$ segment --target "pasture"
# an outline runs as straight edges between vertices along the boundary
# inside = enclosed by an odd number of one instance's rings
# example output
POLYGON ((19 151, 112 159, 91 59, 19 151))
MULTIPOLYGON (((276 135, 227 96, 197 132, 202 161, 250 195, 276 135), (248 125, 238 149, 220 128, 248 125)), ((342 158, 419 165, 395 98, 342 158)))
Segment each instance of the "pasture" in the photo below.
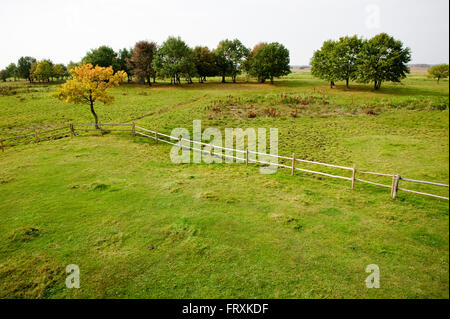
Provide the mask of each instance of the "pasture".
MULTIPOLYGON (((299 173, 292 177, 286 169, 271 175, 260 175, 257 167, 237 164, 173 164, 169 157, 170 146, 127 134, 84 134, 71 138, 13 147, 0 154, 0 298, 362 298, 449 298, 449 201, 400 192, 397 200, 390 199, 388 190, 358 183, 353 191, 348 182, 299 173), (65 266, 76 263, 81 269, 81 288, 65 289, 65 266), (365 266, 379 264, 381 274, 380 289, 367 289, 365 266)), ((260 84, 239 76, 238 83, 220 84, 217 77, 206 82, 174 86, 161 82, 151 87, 126 83, 111 91, 116 101, 107 106, 97 103, 96 110, 102 123, 135 123, 168 134, 175 127, 192 128, 192 120, 201 119, 203 128, 252 127, 279 128, 279 154, 336 164, 449 184, 449 88, 447 79, 438 85, 419 70, 399 84, 384 83, 380 91, 374 92, 371 86, 353 83, 347 91, 342 82, 332 89, 323 81, 313 78, 308 71, 295 72, 271 84, 260 84)), ((0 137, 4 138, 71 123, 93 123, 88 106, 63 104, 49 96, 56 85, 8 81, 0 84, 0 137)), ((414 185, 415 189, 448 196, 448 189, 414 185)), ((374 178, 377 182, 390 183, 387 178, 374 178)))

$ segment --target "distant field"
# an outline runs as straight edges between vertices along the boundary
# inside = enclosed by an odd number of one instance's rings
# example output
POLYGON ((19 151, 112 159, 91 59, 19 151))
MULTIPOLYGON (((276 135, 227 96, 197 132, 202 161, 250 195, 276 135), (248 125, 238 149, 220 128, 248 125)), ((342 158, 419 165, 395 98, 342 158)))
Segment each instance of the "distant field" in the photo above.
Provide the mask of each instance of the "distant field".
MULTIPOLYGON (((271 175, 260 175, 257 168, 234 164, 172 164, 169 157, 170 147, 125 134, 108 134, 102 136, 88 135, 14 147, 0 154, 0 297, 65 298, 146 298, 449 298, 449 206, 447 201, 400 192, 396 201, 389 198, 389 190, 360 184, 352 191, 348 182, 301 174, 291 177, 287 170, 271 175), (78 264, 81 269, 81 288, 75 291, 64 288, 64 271, 66 264, 78 264), (364 282, 367 264, 379 264, 381 272, 381 289, 366 289, 364 282)), ((192 128, 192 120, 201 119, 204 127, 274 127, 279 129, 279 153, 286 156, 295 153, 297 157, 388 173, 398 173, 405 177, 449 183, 449 84, 447 79, 439 84, 416 70, 400 84, 384 83, 379 93, 372 91, 372 86, 352 83, 349 91, 339 82, 334 90, 302 69, 276 81, 274 85, 256 83, 241 76, 238 83, 219 84, 218 79, 176 87, 162 81, 151 87, 127 83, 111 91, 117 100, 110 106, 96 105, 100 121, 106 123, 135 123, 167 134, 175 127, 192 128)), ((28 84, 24 82, 0 83, 0 138, 70 123, 92 123, 88 106, 67 105, 49 97, 56 84, 28 84)), ((448 190, 427 186, 407 185, 418 190, 448 196, 448 190)), ((390 178, 371 178, 376 181, 390 184, 390 178)))

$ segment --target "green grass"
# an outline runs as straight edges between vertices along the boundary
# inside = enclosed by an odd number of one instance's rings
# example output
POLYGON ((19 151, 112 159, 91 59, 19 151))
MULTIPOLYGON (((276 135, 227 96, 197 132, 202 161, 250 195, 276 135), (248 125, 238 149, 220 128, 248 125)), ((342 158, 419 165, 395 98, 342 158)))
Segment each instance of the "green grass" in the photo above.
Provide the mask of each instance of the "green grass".
MULTIPOLYGON (((271 175, 260 175, 257 167, 234 164, 173 164, 169 157, 170 146, 123 134, 108 134, 104 136, 83 136, 14 147, 0 154, 0 297, 33 298, 443 298, 449 298, 449 207, 446 201, 400 192, 396 201, 389 198, 389 190, 359 183, 352 192, 348 182, 299 173, 292 178, 286 169, 271 175), (81 268, 81 289, 65 289, 65 266, 76 263, 81 268), (381 274, 380 289, 366 289, 364 281, 367 264, 379 264, 381 274)), ((112 91, 117 101, 110 106, 96 105, 100 118, 104 123, 137 121, 140 125, 168 133, 175 127, 192 128, 192 119, 202 119, 202 127, 277 127, 279 131, 279 153, 344 165, 356 164, 359 169, 401 174, 406 177, 449 183, 448 82, 437 83, 415 73, 402 84, 385 84, 380 92, 373 92, 369 85, 353 84, 348 92, 340 84, 332 90, 305 72, 292 74, 273 85, 241 82, 236 84, 205 83, 173 88, 163 83, 150 88, 137 85, 125 85, 112 91), (267 115, 270 108, 275 109, 275 117, 267 115)), ((91 116, 86 106, 64 105, 48 96, 54 86, 7 82, 17 92, 0 97, 0 136, 4 137, 46 127, 74 122, 91 123, 91 116)), ((411 188, 446 195, 446 190, 428 186, 407 185, 411 188)), ((390 180, 365 177, 390 184, 390 180)))

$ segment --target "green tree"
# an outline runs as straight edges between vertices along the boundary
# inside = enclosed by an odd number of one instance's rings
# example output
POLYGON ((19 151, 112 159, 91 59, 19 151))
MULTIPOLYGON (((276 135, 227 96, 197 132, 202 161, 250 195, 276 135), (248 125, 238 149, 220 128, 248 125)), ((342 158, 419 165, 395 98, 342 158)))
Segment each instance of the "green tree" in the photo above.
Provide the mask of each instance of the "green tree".
POLYGON ((364 41, 356 36, 349 37, 342 37, 337 41, 334 53, 334 63, 336 63, 336 69, 335 67, 336 77, 339 80, 345 80, 347 90, 349 87, 349 81, 357 79, 358 75, 359 59, 358 57, 362 48, 364 41))
POLYGON ((186 78, 187 83, 191 84, 193 83, 192 78, 198 75, 193 54, 193 50, 189 48, 188 52, 184 58, 181 63, 181 71, 182 75, 186 78))
MULTIPOLYGON (((244 69, 242 70, 248 74, 246 75, 250 75, 251 71, 251 67, 255 56, 257 51, 267 43, 261 42, 257 44, 256 44, 251 51, 248 57, 243 64, 242 69, 244 69)), ((259 81, 260 81, 259 77, 258 80, 259 81)))
POLYGON ((279 77, 290 73, 290 65, 289 51, 281 44, 274 42, 275 43, 264 44, 259 47, 251 58, 250 74, 256 76, 260 82, 264 83, 266 79, 270 79, 271 83, 273 83, 274 77, 279 77))
POLYGON ((213 53, 206 47, 197 46, 193 50, 193 58, 194 62, 199 78, 199 82, 202 83, 206 81, 206 77, 215 76, 218 72, 213 53))
POLYGON ((56 78, 58 80, 65 77, 63 76, 66 76, 67 70, 67 68, 63 65, 65 64, 57 64, 53 66, 52 71, 52 77, 56 78))
POLYGON ((5 69, 9 78, 14 78, 14 81, 16 81, 18 74, 17 67, 15 63, 10 63, 5 69))
POLYGON ((169 37, 162 45, 157 52, 154 62, 155 69, 160 77, 168 77, 171 79, 171 83, 176 84, 176 83, 181 84, 180 80, 181 76, 191 74, 195 67, 194 61, 192 55, 192 51, 180 37, 169 37))
POLYGON ((124 48, 120 50, 119 51, 117 61, 118 69, 127 72, 128 82, 132 81, 131 80, 132 71, 130 62, 129 61, 133 54, 133 49, 130 49, 124 48))
POLYGON ((91 51, 87 52, 86 56, 82 60, 82 62, 91 64, 95 66, 97 65, 103 67, 107 67, 112 66, 114 71, 118 71, 117 53, 110 47, 106 46, 101 46, 96 49, 92 49, 91 51))
POLYGON ((7 69, 4 69, 0 70, 0 78, 3 82, 7 82, 6 81, 8 77, 8 74, 6 70, 7 69))
POLYGON ((51 61, 49 60, 42 60, 36 64, 35 71, 34 69, 33 74, 34 78, 40 81, 47 81, 49 82, 51 77, 53 76, 53 65, 51 61))
POLYGON ((151 78, 155 78, 156 73, 154 67, 153 62, 156 54, 157 48, 156 43, 152 42, 144 41, 140 41, 135 44, 132 55, 128 60, 127 65, 129 69, 132 69, 132 73, 141 80, 142 79, 147 80, 148 85, 151 86, 151 78))
POLYGON ((36 59, 32 57, 26 56, 27 57, 23 57, 19 58, 17 65, 17 71, 18 77, 25 79, 28 79, 30 83, 32 82, 32 78, 31 73, 30 71, 33 64, 36 63, 36 59))
POLYGON ((338 75, 337 69, 336 52, 337 42, 332 40, 325 41, 320 49, 314 52, 313 56, 310 62, 311 66, 311 74, 316 77, 330 82, 330 88, 333 88, 335 82, 338 78, 337 73, 338 75))
POLYGON ((435 65, 429 68, 428 71, 428 77, 431 78, 437 79, 437 83, 439 84, 440 79, 444 79, 449 77, 449 65, 447 64, 438 64, 440 65, 435 65))
POLYGON ((225 83, 225 76, 231 76, 233 82, 236 82, 237 75, 241 73, 245 65, 245 61, 249 58, 250 50, 243 45, 238 39, 230 40, 227 39, 220 42, 217 47, 214 51, 214 55, 216 60, 216 64, 219 70, 219 73, 222 77, 222 83, 225 83))
POLYGON ((358 57, 359 61, 358 72, 358 80, 363 83, 374 82, 374 89, 376 90, 380 89, 382 82, 386 81, 399 82, 406 77, 406 76, 410 71, 407 64, 411 59, 411 53, 409 48, 404 48, 402 42, 397 40, 385 33, 382 33, 375 36, 363 44, 361 51, 358 57))

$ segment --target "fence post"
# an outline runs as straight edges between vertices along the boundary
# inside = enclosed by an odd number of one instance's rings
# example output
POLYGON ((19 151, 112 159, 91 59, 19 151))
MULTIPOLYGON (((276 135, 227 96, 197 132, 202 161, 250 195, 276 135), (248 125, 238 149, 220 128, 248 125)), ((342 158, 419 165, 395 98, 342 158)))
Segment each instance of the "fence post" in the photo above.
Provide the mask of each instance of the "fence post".
POLYGON ((353 166, 352 181, 352 189, 354 189, 356 177, 356 171, 357 173, 356 166, 356 165, 353 166))
POLYGON ((70 136, 73 137, 74 135, 74 129, 73 124, 71 124, 69 125, 70 131, 70 136))
POLYGON ((397 196, 398 188, 401 177, 398 173, 397 175, 393 176, 392 192, 391 193, 393 199, 394 197, 394 200, 397 196))
POLYGON ((0 139, 0 144, 2 151, 3 152, 4 152, 4 148, 3 139, 0 139))
POLYGON ((135 124, 133 120, 132 125, 132 133, 134 137, 136 135, 135 130, 135 124))
POLYGON ((246 150, 245 157, 246 166, 248 166, 249 153, 248 148, 247 146, 246 150))
POLYGON ((40 140, 39 139, 37 130, 34 130, 35 135, 35 139, 36 143, 39 143, 40 140))
POLYGON ((295 172, 295 153, 293 153, 292 156, 292 164, 291 175, 294 176, 295 172))

